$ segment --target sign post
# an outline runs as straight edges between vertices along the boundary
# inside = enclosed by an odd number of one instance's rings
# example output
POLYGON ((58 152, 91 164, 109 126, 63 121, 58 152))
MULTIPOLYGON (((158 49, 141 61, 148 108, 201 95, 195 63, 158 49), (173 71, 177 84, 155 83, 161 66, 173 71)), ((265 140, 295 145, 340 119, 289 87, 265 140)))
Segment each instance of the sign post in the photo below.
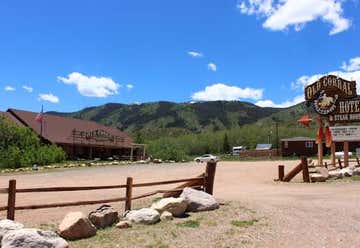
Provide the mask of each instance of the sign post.
POLYGON ((323 166, 323 151, 322 138, 323 118, 325 119, 326 129, 325 136, 326 144, 331 150, 331 163, 335 166, 335 151, 336 149, 335 142, 344 142, 344 162, 347 167, 349 159, 348 153, 349 151, 349 146, 348 139, 340 139, 339 136, 346 136, 346 134, 354 140, 360 140, 360 128, 359 133, 351 132, 352 129, 347 130, 347 133, 342 133, 341 130, 333 129, 333 125, 337 123, 341 123, 360 122, 360 97, 357 96, 356 87, 356 82, 343 79, 333 75, 328 75, 322 77, 317 81, 305 88, 305 99, 308 103, 312 104, 315 111, 319 116, 318 127, 318 165, 323 166))

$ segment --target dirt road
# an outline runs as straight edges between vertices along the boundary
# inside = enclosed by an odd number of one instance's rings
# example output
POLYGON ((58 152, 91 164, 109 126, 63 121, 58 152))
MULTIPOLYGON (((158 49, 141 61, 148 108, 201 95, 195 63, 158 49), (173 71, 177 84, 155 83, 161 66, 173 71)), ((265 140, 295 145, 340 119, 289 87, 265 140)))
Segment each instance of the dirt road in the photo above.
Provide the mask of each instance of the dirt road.
MULTIPOLYGON (((280 183, 272 181, 277 175, 277 164, 285 164, 288 171, 298 161, 267 161, 265 162, 220 162, 217 168, 215 187, 215 196, 220 199, 234 201, 239 201, 247 207, 253 209, 266 219, 268 227, 265 232, 259 233, 250 246, 259 247, 357 247, 360 242, 360 183, 346 181, 318 184, 290 183, 280 183)), ((192 177, 204 171, 204 165, 190 164, 173 164, 118 166, 82 168, 77 169, 57 170, 32 174, 10 175, 0 176, 0 187, 6 187, 9 179, 13 178, 17 179, 17 188, 49 186, 102 185, 125 183, 127 176, 133 176, 135 182, 141 182, 188 177, 192 177)), ((124 195, 123 191, 116 190, 52 193, 18 194, 17 205, 46 203, 62 201, 97 199, 116 197, 124 195)), ((16 219, 30 226, 43 223, 58 223, 68 211, 78 210, 87 211, 94 209, 94 205, 93 206, 77 207, 21 211, 16 211, 16 219)), ((0 195, 1 205, 6 205, 6 195, 0 195)), ((149 189, 137 189, 134 195, 149 191, 149 189)), ((116 208, 123 209, 123 204, 115 204, 116 208)), ((0 216, 4 217, 5 213, 3 211, 0 216)))

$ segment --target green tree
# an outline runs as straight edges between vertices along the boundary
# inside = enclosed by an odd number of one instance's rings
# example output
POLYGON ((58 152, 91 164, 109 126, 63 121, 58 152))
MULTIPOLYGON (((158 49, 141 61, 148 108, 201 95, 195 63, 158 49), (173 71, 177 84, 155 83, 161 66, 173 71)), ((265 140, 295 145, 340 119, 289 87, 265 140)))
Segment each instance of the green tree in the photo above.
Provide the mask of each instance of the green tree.
POLYGON ((225 133, 223 141, 223 151, 224 153, 228 153, 230 150, 230 146, 227 133, 225 133))
POLYGON ((2 117, 0 117, 0 168, 16 168, 30 166, 35 163, 41 165, 62 161, 66 159, 66 155, 62 148, 55 145, 42 145, 37 135, 29 128, 17 125, 2 117))

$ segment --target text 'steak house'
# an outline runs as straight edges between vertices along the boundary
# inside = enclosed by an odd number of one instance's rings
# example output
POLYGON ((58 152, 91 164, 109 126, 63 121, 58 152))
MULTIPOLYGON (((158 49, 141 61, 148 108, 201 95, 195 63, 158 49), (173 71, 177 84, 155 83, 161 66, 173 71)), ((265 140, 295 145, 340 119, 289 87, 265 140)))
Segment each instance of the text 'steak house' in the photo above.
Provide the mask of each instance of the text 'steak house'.
POLYGON ((88 121, 72 118, 43 113, 42 124, 36 120, 37 113, 27 111, 12 109, 8 109, 7 113, 2 113, 6 118, 18 124, 31 128, 44 142, 56 144, 62 147, 67 154, 69 158, 88 158, 86 159, 100 158, 117 157, 120 159, 142 159, 145 155, 144 145, 140 144, 134 144, 130 136, 116 128, 102 125, 92 121, 88 121))

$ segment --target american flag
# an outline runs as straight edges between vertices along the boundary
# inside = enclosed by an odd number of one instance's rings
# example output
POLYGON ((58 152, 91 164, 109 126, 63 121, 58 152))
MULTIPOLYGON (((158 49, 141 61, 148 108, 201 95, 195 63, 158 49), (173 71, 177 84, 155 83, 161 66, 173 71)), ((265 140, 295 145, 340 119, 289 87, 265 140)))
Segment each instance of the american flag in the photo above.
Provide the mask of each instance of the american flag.
POLYGON ((42 124, 44 116, 43 113, 43 106, 42 106, 40 114, 39 112, 35 118, 35 122, 36 121, 42 124))

